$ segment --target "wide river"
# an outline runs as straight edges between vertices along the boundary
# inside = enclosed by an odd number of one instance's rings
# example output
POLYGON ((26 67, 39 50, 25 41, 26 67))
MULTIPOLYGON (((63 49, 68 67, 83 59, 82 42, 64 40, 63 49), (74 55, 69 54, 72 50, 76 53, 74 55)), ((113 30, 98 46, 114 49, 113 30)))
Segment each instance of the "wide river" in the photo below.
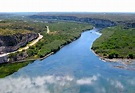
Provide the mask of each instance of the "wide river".
POLYGON ((38 60, 21 69, 13 74, 4 78, 0 79, 0 93, 135 93, 135 70, 131 69, 127 68, 135 68, 134 64, 128 66, 124 65, 125 67, 126 69, 118 68, 115 67, 123 64, 120 63, 104 62, 97 57, 91 50, 91 48, 93 41, 98 38, 101 34, 97 33, 98 29, 95 28, 95 29, 88 31, 82 33, 81 37, 77 40, 64 47, 59 51, 55 54, 50 56, 42 61, 38 60))

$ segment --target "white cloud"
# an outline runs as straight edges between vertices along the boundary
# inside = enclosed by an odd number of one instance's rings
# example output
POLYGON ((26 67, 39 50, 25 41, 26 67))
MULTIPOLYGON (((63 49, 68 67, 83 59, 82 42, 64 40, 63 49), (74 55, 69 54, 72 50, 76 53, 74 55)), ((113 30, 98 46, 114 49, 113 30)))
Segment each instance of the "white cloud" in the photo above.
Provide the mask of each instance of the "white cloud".
POLYGON ((111 85, 115 86, 116 88, 121 89, 122 89, 123 91, 124 87, 121 82, 120 82, 116 80, 112 81, 114 80, 111 80, 111 85))
POLYGON ((77 80, 77 84, 82 85, 90 85, 94 83, 94 81, 98 80, 97 79, 97 76, 94 75, 94 76, 87 78, 85 78, 77 80))
POLYGON ((128 83, 135 86, 135 79, 134 78, 132 79, 128 79, 128 83))
POLYGON ((17 12, 15 11, 22 12, 36 12, 34 11, 41 12, 54 11, 58 12, 63 11, 67 12, 70 11, 87 12, 118 12, 135 12, 134 6, 135 6, 134 0, 3 0, 1 1, 0 2, 0 11, 3 12, 17 12))
POLYGON ((51 75, 53 76, 40 76, 31 78, 27 77, 19 77, 17 78, 9 77, 2 79, 0 79, 0 93, 51 93, 51 92, 48 88, 48 87, 51 83, 53 85, 52 89, 53 87, 53 91, 57 91, 58 93, 64 89, 64 88, 72 86, 73 81, 74 79, 70 76, 55 76, 51 75))
POLYGON ((1 79, 0 80, 0 93, 11 93, 9 92, 14 93, 51 93, 51 90, 54 90, 52 91, 60 93, 65 89, 71 89, 75 91, 78 89, 79 91, 79 87, 77 86, 84 85, 90 85, 94 83, 97 79, 100 76, 98 75, 86 78, 78 79, 73 78, 73 77, 68 75, 64 76, 60 76, 48 75, 50 76, 46 76, 30 77, 32 78, 28 77, 22 77, 24 76, 16 77, 17 78, 10 76, 12 77, 8 77, 1 79), (50 84, 52 89, 50 90, 50 88, 49 90, 50 84))
POLYGON ((21 78, 10 78, 2 79, 0 80, 0 84, 1 90, 0 88, 0 93, 50 93, 48 89, 47 90, 47 86, 42 86, 42 83, 39 87, 35 86, 35 84, 38 85, 38 83, 29 78, 19 77, 21 78))

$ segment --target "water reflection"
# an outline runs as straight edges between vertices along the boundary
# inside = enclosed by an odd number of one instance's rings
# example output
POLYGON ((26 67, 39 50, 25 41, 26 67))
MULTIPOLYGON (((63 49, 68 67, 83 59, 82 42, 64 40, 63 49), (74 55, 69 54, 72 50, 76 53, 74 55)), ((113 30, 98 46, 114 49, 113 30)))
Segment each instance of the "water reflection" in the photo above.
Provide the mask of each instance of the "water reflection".
MULTIPOLYGON (((16 78, 14 77, 8 77, 4 79, 1 79, 0 82, 1 86, 0 93, 74 93, 72 92, 79 93, 86 93, 84 92, 93 93, 113 93, 120 93, 120 92, 124 93, 127 91, 130 91, 125 87, 128 87, 128 85, 131 85, 135 86, 135 79, 127 79, 128 83, 126 84, 128 84, 127 86, 123 86, 124 82, 119 81, 119 80, 108 78, 103 78, 103 76, 99 74, 97 74, 90 77, 86 77, 78 79, 72 76, 57 76, 53 75, 47 76, 30 77, 25 77, 21 76, 16 78)), ((134 93, 133 92, 133 87, 128 88, 131 89, 130 92, 130 93, 134 93)))
POLYGON ((83 33, 81 37, 77 40, 61 49, 60 51, 53 55, 43 60, 42 61, 38 60, 21 69, 17 72, 5 78, 1 79, 0 80, 0 93, 135 93, 135 88, 134 90, 135 84, 135 76, 134 72, 135 71, 116 68, 114 68, 114 65, 119 65, 116 63, 108 63, 104 62, 94 55, 92 51, 90 51, 90 48, 94 40, 100 36, 101 35, 96 32, 98 30, 96 29, 89 31, 83 33))

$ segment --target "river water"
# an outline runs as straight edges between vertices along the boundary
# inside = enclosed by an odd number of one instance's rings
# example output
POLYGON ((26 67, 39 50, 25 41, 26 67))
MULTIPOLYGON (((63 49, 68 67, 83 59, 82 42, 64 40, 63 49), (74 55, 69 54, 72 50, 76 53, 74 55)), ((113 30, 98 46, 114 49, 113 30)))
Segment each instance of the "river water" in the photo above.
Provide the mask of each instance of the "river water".
POLYGON ((80 38, 79 39, 64 47, 59 51, 55 54, 43 60, 42 61, 38 60, 21 69, 13 74, 4 78, 0 79, 0 93, 135 93, 135 72, 134 70, 122 69, 113 67, 120 64, 116 63, 104 62, 97 57, 91 50, 90 48, 92 45, 93 41, 99 37, 100 35, 97 31, 99 30, 95 28, 95 29, 89 31, 83 32, 80 38))

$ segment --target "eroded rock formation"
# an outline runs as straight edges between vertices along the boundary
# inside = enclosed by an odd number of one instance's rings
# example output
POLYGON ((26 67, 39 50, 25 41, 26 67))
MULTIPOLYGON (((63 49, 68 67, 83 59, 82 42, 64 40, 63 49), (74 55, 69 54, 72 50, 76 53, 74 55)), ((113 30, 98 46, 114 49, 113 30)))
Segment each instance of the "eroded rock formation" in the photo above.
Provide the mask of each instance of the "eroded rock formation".
POLYGON ((34 33, 28 33, 26 34, 17 34, 9 36, 0 36, 0 53, 3 53, 12 52, 23 46, 27 45, 26 44, 34 39, 36 39, 38 36, 38 34, 34 33))

